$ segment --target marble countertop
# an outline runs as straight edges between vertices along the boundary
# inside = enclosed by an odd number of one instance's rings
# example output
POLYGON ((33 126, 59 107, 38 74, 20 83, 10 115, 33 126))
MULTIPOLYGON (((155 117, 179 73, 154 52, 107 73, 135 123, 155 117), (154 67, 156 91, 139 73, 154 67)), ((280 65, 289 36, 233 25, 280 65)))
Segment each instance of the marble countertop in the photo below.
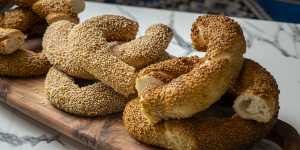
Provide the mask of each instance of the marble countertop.
MULTIPOLYGON (((280 91, 280 109, 279 118, 293 125, 300 132, 300 101, 298 100, 300 97, 300 24, 291 24, 256 20, 235 18, 239 22, 243 29, 247 42, 247 52, 245 57, 251 58, 258 62, 273 74, 279 85, 280 91)), ((203 56, 204 54, 193 50, 191 46, 190 33, 191 26, 193 22, 199 14, 170 11, 151 9, 133 7, 87 2, 86 10, 80 15, 81 21, 93 16, 107 14, 123 15, 138 21, 140 26, 138 35, 143 35, 144 31, 151 25, 157 23, 163 23, 172 27, 175 33, 172 41, 167 51, 175 56, 196 55, 203 56)), ((66 150, 82 150, 87 148, 71 140, 43 125, 12 109, 1 103, 0 108, 0 149, 9 150, 45 150, 49 149, 66 150)), ((257 150, 267 142, 265 141, 257 145, 257 150)))

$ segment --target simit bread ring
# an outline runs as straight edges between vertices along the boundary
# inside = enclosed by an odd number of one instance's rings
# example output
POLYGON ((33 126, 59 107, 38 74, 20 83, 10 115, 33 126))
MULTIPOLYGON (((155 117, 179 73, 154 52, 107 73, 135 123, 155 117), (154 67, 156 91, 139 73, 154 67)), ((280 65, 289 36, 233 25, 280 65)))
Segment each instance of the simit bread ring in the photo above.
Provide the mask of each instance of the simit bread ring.
POLYGON ((0 76, 26 77, 32 76, 41 75, 47 72, 50 66, 49 62, 47 60, 46 56, 43 55, 45 54, 40 53, 36 53, 32 51, 26 50, 22 48, 24 41, 25 37, 23 33, 21 31, 14 29, 0 28, 0 33, 1 37, 0 42, 0 76))
MULTIPOLYGON (((57 68, 72 76, 85 79, 96 79, 82 68, 82 61, 77 61, 77 57, 72 56, 72 49, 68 48, 68 42, 67 37, 75 25, 74 23, 67 21, 59 21, 50 25, 45 32, 43 40, 43 44, 44 50, 50 62, 57 68)), ((162 49, 145 48, 145 46, 140 45, 145 43, 148 39, 156 37, 154 35, 148 36, 144 36, 134 40, 138 29, 138 24, 135 22, 127 19, 123 17, 119 17, 117 21, 124 22, 129 22, 132 24, 127 28, 131 33, 124 33, 123 36, 127 35, 126 39, 110 39, 113 40, 119 40, 119 42, 114 42, 108 43, 111 47, 113 55, 119 58, 128 64, 132 65, 138 69, 155 61, 159 58, 159 59, 163 59, 162 56, 166 59, 168 58, 167 53, 163 51, 163 53, 157 52, 162 49), (123 42, 133 40, 126 43, 123 42), (156 54, 162 54, 160 56, 156 54)), ((162 25, 157 25, 149 28, 146 33, 153 33, 153 30, 158 26, 165 27, 162 25)), ((172 36, 167 33, 162 32, 161 35, 172 36)), ((157 33, 160 31, 155 31, 157 33)), ((151 43, 147 43, 150 45, 151 43)))
POLYGON ((84 0, 27 0, 15 0, 15 1, 17 5, 31 7, 34 12, 41 16, 41 17, 46 19, 49 24, 59 20, 68 20, 74 22, 78 22, 77 12, 78 13, 79 13, 84 10, 85 6, 85 4, 84 0))
MULTIPOLYGON (((43 40, 43 44, 44 50, 47 56, 56 69, 51 69, 47 75, 46 82, 46 88, 48 92, 49 101, 56 107, 62 110, 76 115, 87 116, 105 115, 111 113, 120 111, 124 108, 126 103, 129 99, 122 95, 117 93, 110 87, 100 82, 98 82, 86 87, 79 87, 74 83, 74 79, 68 75, 86 79, 96 79, 86 72, 81 66, 81 62, 75 60, 81 58, 72 56, 72 50, 68 48, 68 41, 67 37, 76 24, 66 20, 62 20, 51 24, 46 31, 43 40), (58 69, 63 71, 64 72, 58 71, 58 69)), ((138 61, 139 64, 133 64, 134 67, 138 68, 162 59, 167 59, 166 53, 162 53, 162 56, 154 57, 156 49, 150 49, 153 51, 150 51, 144 47, 134 48, 139 46, 138 41, 144 42, 155 35, 146 36, 133 40, 137 32, 138 24, 135 22, 122 17, 115 17, 120 23, 125 22, 130 22, 132 26, 131 27, 127 26, 132 33, 121 34, 128 37, 123 38, 113 37, 109 40, 114 41, 109 43, 112 49, 112 54, 117 57, 120 57, 124 62, 129 64, 134 62, 133 60, 138 61), (144 54, 152 59, 141 60, 144 54), (141 54, 131 54, 132 51, 138 52, 141 54), (133 41, 126 43, 123 42, 131 40, 133 41), (129 43, 133 43, 137 45, 127 44, 129 43), (150 52, 154 54, 150 55, 149 56, 150 52), (149 52, 143 52, 147 50, 149 52)), ((155 31, 157 26, 153 26, 148 29, 147 33, 151 31, 150 33, 157 32, 160 34, 168 34, 163 32, 155 31)))
POLYGON ((50 102, 56 107, 67 112, 77 115, 82 116, 92 116, 105 115, 120 111, 124 109, 125 105, 128 101, 128 99, 121 95, 117 93, 109 87, 100 82, 97 82, 91 85, 80 87, 75 83, 74 79, 70 77, 64 73, 54 68, 51 68, 48 73, 46 78, 45 85, 50 102))
MULTIPOLYGON (((137 98, 131 101, 126 105, 123 116, 124 125, 128 130, 129 134, 136 138, 136 139, 145 143, 154 145, 169 149, 180 150, 197 150, 207 149, 216 150, 225 150, 240 149, 257 141, 266 136, 276 120, 278 111, 278 95, 279 93, 276 82, 273 78, 271 74, 258 64, 251 60, 246 59, 245 61, 238 81, 233 85, 234 89, 229 90, 235 95, 238 96, 234 101, 235 105, 240 103, 240 97, 243 97, 243 100, 249 100, 244 97, 248 94, 251 94, 251 96, 260 99, 254 99, 254 103, 260 105, 265 103, 275 110, 268 109, 272 116, 266 123, 260 123, 256 121, 243 119, 239 115, 244 115, 241 111, 253 107, 249 105, 242 105, 242 107, 238 107, 239 111, 237 116, 234 112, 224 110, 224 106, 222 107, 217 104, 212 105, 209 109, 198 113, 191 118, 179 120, 164 120, 156 124, 151 124, 143 114, 141 107, 141 100, 137 98), (257 85, 263 85, 263 87, 258 90, 257 85), (234 88, 242 87, 240 92, 234 88), (260 83, 255 83, 258 79, 263 79, 258 82, 260 83), (258 102, 258 100, 263 102, 264 103, 258 102)), ((171 78, 179 75, 175 72, 177 71, 181 73, 187 72, 191 69, 190 64, 199 63, 203 63, 204 61, 195 57, 188 58, 178 58, 162 62, 149 67, 154 71, 157 68, 156 72, 165 72, 163 73, 156 74, 156 77, 166 82, 170 81, 171 78), (172 64, 177 66, 170 67, 172 64)), ((256 119, 256 110, 253 115, 248 113, 246 118, 256 119)), ((224 100, 219 101, 223 102, 224 100)))
POLYGON ((135 80, 137 73, 137 69, 160 60, 162 55, 165 55, 165 51, 172 37, 172 32, 170 28, 161 24, 151 26, 146 32, 144 36, 136 39, 134 39, 138 28, 138 24, 124 17, 109 15, 102 16, 94 17, 80 24, 76 25, 70 32, 68 36, 68 43, 69 47, 72 52, 72 57, 76 59, 83 69, 97 79, 113 88, 117 92, 125 96, 131 95, 136 93, 134 86, 135 80), (110 41, 121 41, 120 45, 110 41))
MULTIPOLYGON (((193 64, 193 69, 179 76, 168 83, 158 86, 152 88, 139 93, 142 107, 142 112, 151 123, 156 123, 162 119, 175 118, 185 118, 190 117, 196 113, 204 110, 208 108, 219 99, 229 88, 230 82, 237 77, 243 62, 243 54, 245 51, 245 40, 243 34, 239 25, 230 18, 222 16, 202 16, 193 24, 192 33, 193 42, 196 48, 203 51, 207 51, 203 61, 199 63, 193 64), (200 94, 199 91, 203 91, 200 94)), ((160 82, 154 77, 150 77, 142 71, 137 80, 137 86, 150 82, 160 82)))
POLYGON ((17 8, 12 9, 4 12, 1 14, 0 15, 0 27, 5 28, 11 28, 20 30, 25 33, 30 30, 31 27, 32 29, 32 26, 43 21, 40 17, 30 10, 31 9, 17 7, 17 8))

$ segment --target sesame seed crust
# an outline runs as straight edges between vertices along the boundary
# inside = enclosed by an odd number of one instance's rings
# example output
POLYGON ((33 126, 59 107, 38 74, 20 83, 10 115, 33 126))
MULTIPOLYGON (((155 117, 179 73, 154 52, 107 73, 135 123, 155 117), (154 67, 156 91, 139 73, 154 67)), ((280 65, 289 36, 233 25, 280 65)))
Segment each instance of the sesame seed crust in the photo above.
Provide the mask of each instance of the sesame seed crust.
POLYGON ((166 52, 164 51, 167 47, 171 39, 172 35, 171 29, 164 25, 159 24, 150 27, 146 32, 145 36, 135 39, 138 28, 138 24, 136 22, 121 16, 107 15, 90 18, 82 23, 75 26, 71 31, 68 37, 69 41, 69 48, 72 49, 73 54, 72 55, 77 58, 78 62, 82 63, 83 68, 97 79, 110 86, 116 91, 126 96, 128 96, 136 93, 134 86, 137 70, 142 67, 160 60, 162 56, 166 56, 166 52), (116 43, 110 41, 119 41, 122 43, 116 46, 116 43))
POLYGON ((85 7, 85 3, 84 0, 27 0, 15 0, 16 4, 22 7, 31 7, 31 9, 41 17, 46 19, 48 23, 49 24, 62 19, 71 21, 78 22, 78 19, 77 14, 83 11, 85 7))
POLYGON ((128 64, 128 65, 133 66, 137 69, 139 69, 158 61, 161 57, 163 55, 167 52, 164 51, 166 50, 172 38, 173 34, 172 30, 167 26, 162 24, 156 24, 151 26, 146 30, 145 35, 129 42, 128 42, 115 46, 112 51, 113 51, 113 55, 117 57, 128 64))
MULTIPOLYGON (((162 119, 177 118, 187 118, 201 111, 204 111, 217 101, 228 89, 230 84, 238 75, 243 63, 243 54, 245 51, 245 39, 238 24, 228 17, 220 16, 200 16, 193 25, 192 30, 192 38, 194 46, 200 50, 205 49, 206 53, 204 60, 194 64, 192 69, 188 72, 184 72, 168 83, 148 89, 140 94, 142 109, 144 114, 151 123, 155 124, 162 119), (203 91, 200 93, 197 91, 203 91)), ((150 81, 145 80, 138 80, 137 84, 143 84, 150 81)), ((177 66, 172 66, 173 72, 178 71, 177 66)), ((156 67, 163 68, 165 61, 156 67)), ((148 79, 141 76, 138 78, 148 79)), ((147 66, 143 71, 148 69, 147 66)))
POLYGON ((243 66, 242 70, 234 85, 230 90, 235 92, 238 96, 234 104, 234 108, 238 115, 245 119, 249 119, 264 123, 268 122, 274 118, 277 114, 279 110, 279 100, 278 102, 280 92, 277 84, 275 80, 271 74, 264 68, 254 61, 249 59, 246 59, 243 66), (259 103, 255 101, 262 101, 259 103), (251 109, 253 106, 255 110, 251 109), (245 106, 242 104, 248 104, 245 106))
POLYGON ((0 27, 5 28, 9 28, 21 30, 23 32, 27 33, 28 29, 29 31, 31 27, 37 23, 42 21, 42 19, 28 8, 22 8, 18 7, 4 12, 0 14, 0 27))
MULTIPOLYGON (((204 149, 219 150, 226 150, 239 149, 256 142, 265 137, 269 132, 277 118, 279 105, 278 102, 278 97, 279 91, 276 82, 270 73, 257 63, 251 60, 246 59, 240 74, 236 81, 232 83, 231 87, 226 94, 237 96, 252 94, 263 98, 262 101, 266 101, 271 108, 272 116, 269 120, 263 123, 256 120, 242 117, 238 112, 228 115, 218 105, 214 105, 204 111, 198 113, 189 118, 177 120, 163 120, 155 124, 151 124, 143 113, 141 100, 140 98, 136 98, 130 101, 126 106, 123 113, 123 118, 124 124, 131 136, 144 143, 153 145, 169 149, 179 150, 183 149, 190 150, 200 150, 204 149)), ((188 58, 180 58, 181 61, 168 60, 163 69, 157 69, 157 67, 152 67, 151 71, 163 70, 164 72, 168 72, 171 77, 177 76, 176 72, 168 71, 170 67, 169 65, 176 62, 177 66, 183 69, 183 72, 190 70, 190 65, 181 63, 189 61, 193 63, 193 59, 197 59, 197 57, 192 57, 188 58), (187 61, 183 61, 185 59, 189 59, 187 61)), ((228 99, 228 96, 226 99, 222 98, 223 101, 238 101, 238 99, 228 99)), ((199 59, 200 63, 203 60, 199 59)))
POLYGON ((78 85, 74 83, 74 79, 66 74, 52 67, 49 71, 46 78, 45 85, 47 92, 48 98, 52 105, 53 105, 59 109, 72 114, 82 116, 87 116, 92 117, 94 116, 105 115, 121 111, 124 109, 125 105, 129 99, 116 92, 111 88, 98 81, 94 84, 83 87, 79 87, 78 85))
POLYGON ((38 31, 37 30, 33 32, 32 27, 35 27, 44 21, 32 11, 30 9, 21 7, 16 7, 0 14, 0 76, 23 77, 28 77, 42 75, 46 73, 50 67, 50 64, 47 59, 43 52, 36 52, 22 48, 26 46, 25 40, 27 35, 39 35, 44 32, 43 27, 38 31))
POLYGON ((38 53, 31 51, 23 49, 20 49, 11 54, 5 55, 1 55, 0 53, 0 76, 22 77, 28 77, 42 75, 46 73, 50 67, 50 63, 48 61, 46 57, 43 53, 38 53))
POLYGON ((271 120, 267 123, 260 123, 250 120, 241 119, 237 114, 229 117, 223 117, 217 114, 219 109, 212 108, 196 114, 192 118, 188 118, 179 120, 164 120, 156 124, 150 124, 143 114, 140 108, 139 98, 137 98, 127 103, 123 113, 123 119, 124 125, 127 129, 130 135, 136 139, 144 143, 153 145, 168 149, 179 150, 185 149, 186 150, 203 150, 207 149, 216 150, 226 150, 239 149, 247 145, 250 145, 260 140, 266 136, 272 127, 276 119, 271 120))
POLYGON ((145 36, 135 39, 136 34, 138 30, 138 23, 121 16, 106 15, 91 18, 82 23, 78 24, 65 20, 58 21, 51 24, 47 29, 44 35, 43 42, 43 48, 49 60, 54 67, 49 72, 47 76, 46 83, 49 101, 57 108, 75 115, 86 116, 92 116, 105 115, 123 110, 124 106, 130 96, 136 94, 134 88, 129 95, 114 91, 111 85, 100 81, 92 85, 88 89, 80 88, 73 82, 73 77, 78 78, 94 80, 100 79, 95 76, 97 75, 103 78, 113 80, 114 85, 126 89, 129 82, 134 85, 135 78, 137 74, 136 70, 145 65, 170 58, 170 56, 164 51, 171 39, 172 35, 171 29, 166 26, 161 24, 152 26, 148 29, 145 36), (121 81, 115 79, 114 76, 122 77, 121 81), (129 81, 126 77, 130 77, 129 81), (148 40, 153 38, 153 41, 148 40), (160 39, 164 39, 162 42, 160 39), (161 47, 156 45, 162 45, 161 47))
POLYGON ((43 46, 43 50, 51 64, 55 67, 61 70, 62 70, 69 75, 75 77, 85 79, 94 79, 94 77, 87 72, 81 67, 81 63, 75 60, 77 58, 72 56, 72 50, 68 48, 68 35, 71 30, 76 24, 72 22, 65 20, 61 20, 49 25, 44 35, 42 44, 43 46))

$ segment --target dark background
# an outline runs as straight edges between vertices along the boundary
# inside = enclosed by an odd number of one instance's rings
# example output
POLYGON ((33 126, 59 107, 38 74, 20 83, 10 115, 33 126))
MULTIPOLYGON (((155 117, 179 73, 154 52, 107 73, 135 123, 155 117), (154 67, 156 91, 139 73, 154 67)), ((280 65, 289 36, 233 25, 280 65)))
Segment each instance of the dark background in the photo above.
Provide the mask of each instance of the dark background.
POLYGON ((242 17, 259 19, 270 20, 282 21, 287 22, 300 23, 300 0, 90 0, 95 1, 113 3, 128 5, 137 6, 156 8, 184 11, 193 12, 203 13, 218 14, 222 14, 230 16, 242 17))

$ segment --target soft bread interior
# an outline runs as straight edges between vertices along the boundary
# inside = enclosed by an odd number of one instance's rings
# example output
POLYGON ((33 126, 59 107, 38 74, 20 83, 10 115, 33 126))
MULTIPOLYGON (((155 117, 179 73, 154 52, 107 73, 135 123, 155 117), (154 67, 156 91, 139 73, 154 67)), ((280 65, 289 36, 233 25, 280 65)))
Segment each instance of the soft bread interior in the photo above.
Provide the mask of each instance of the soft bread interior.
POLYGON ((259 97, 251 95, 242 95, 238 97, 237 97, 234 103, 233 107, 237 114, 241 117, 245 119, 255 120, 259 122, 268 122, 272 116, 270 112, 270 108, 269 107, 263 99, 259 97))
POLYGON ((16 32, 11 32, 1 38, 0 41, 1 48, 0 49, 0 54, 10 54, 14 52, 18 49, 21 48, 24 43, 25 39, 25 35, 23 34, 19 31, 14 31, 16 32))
POLYGON ((147 75, 143 76, 137 79, 136 82, 135 87, 138 93, 141 93, 147 89, 148 89, 160 86, 164 84, 162 81, 151 76, 147 75))

